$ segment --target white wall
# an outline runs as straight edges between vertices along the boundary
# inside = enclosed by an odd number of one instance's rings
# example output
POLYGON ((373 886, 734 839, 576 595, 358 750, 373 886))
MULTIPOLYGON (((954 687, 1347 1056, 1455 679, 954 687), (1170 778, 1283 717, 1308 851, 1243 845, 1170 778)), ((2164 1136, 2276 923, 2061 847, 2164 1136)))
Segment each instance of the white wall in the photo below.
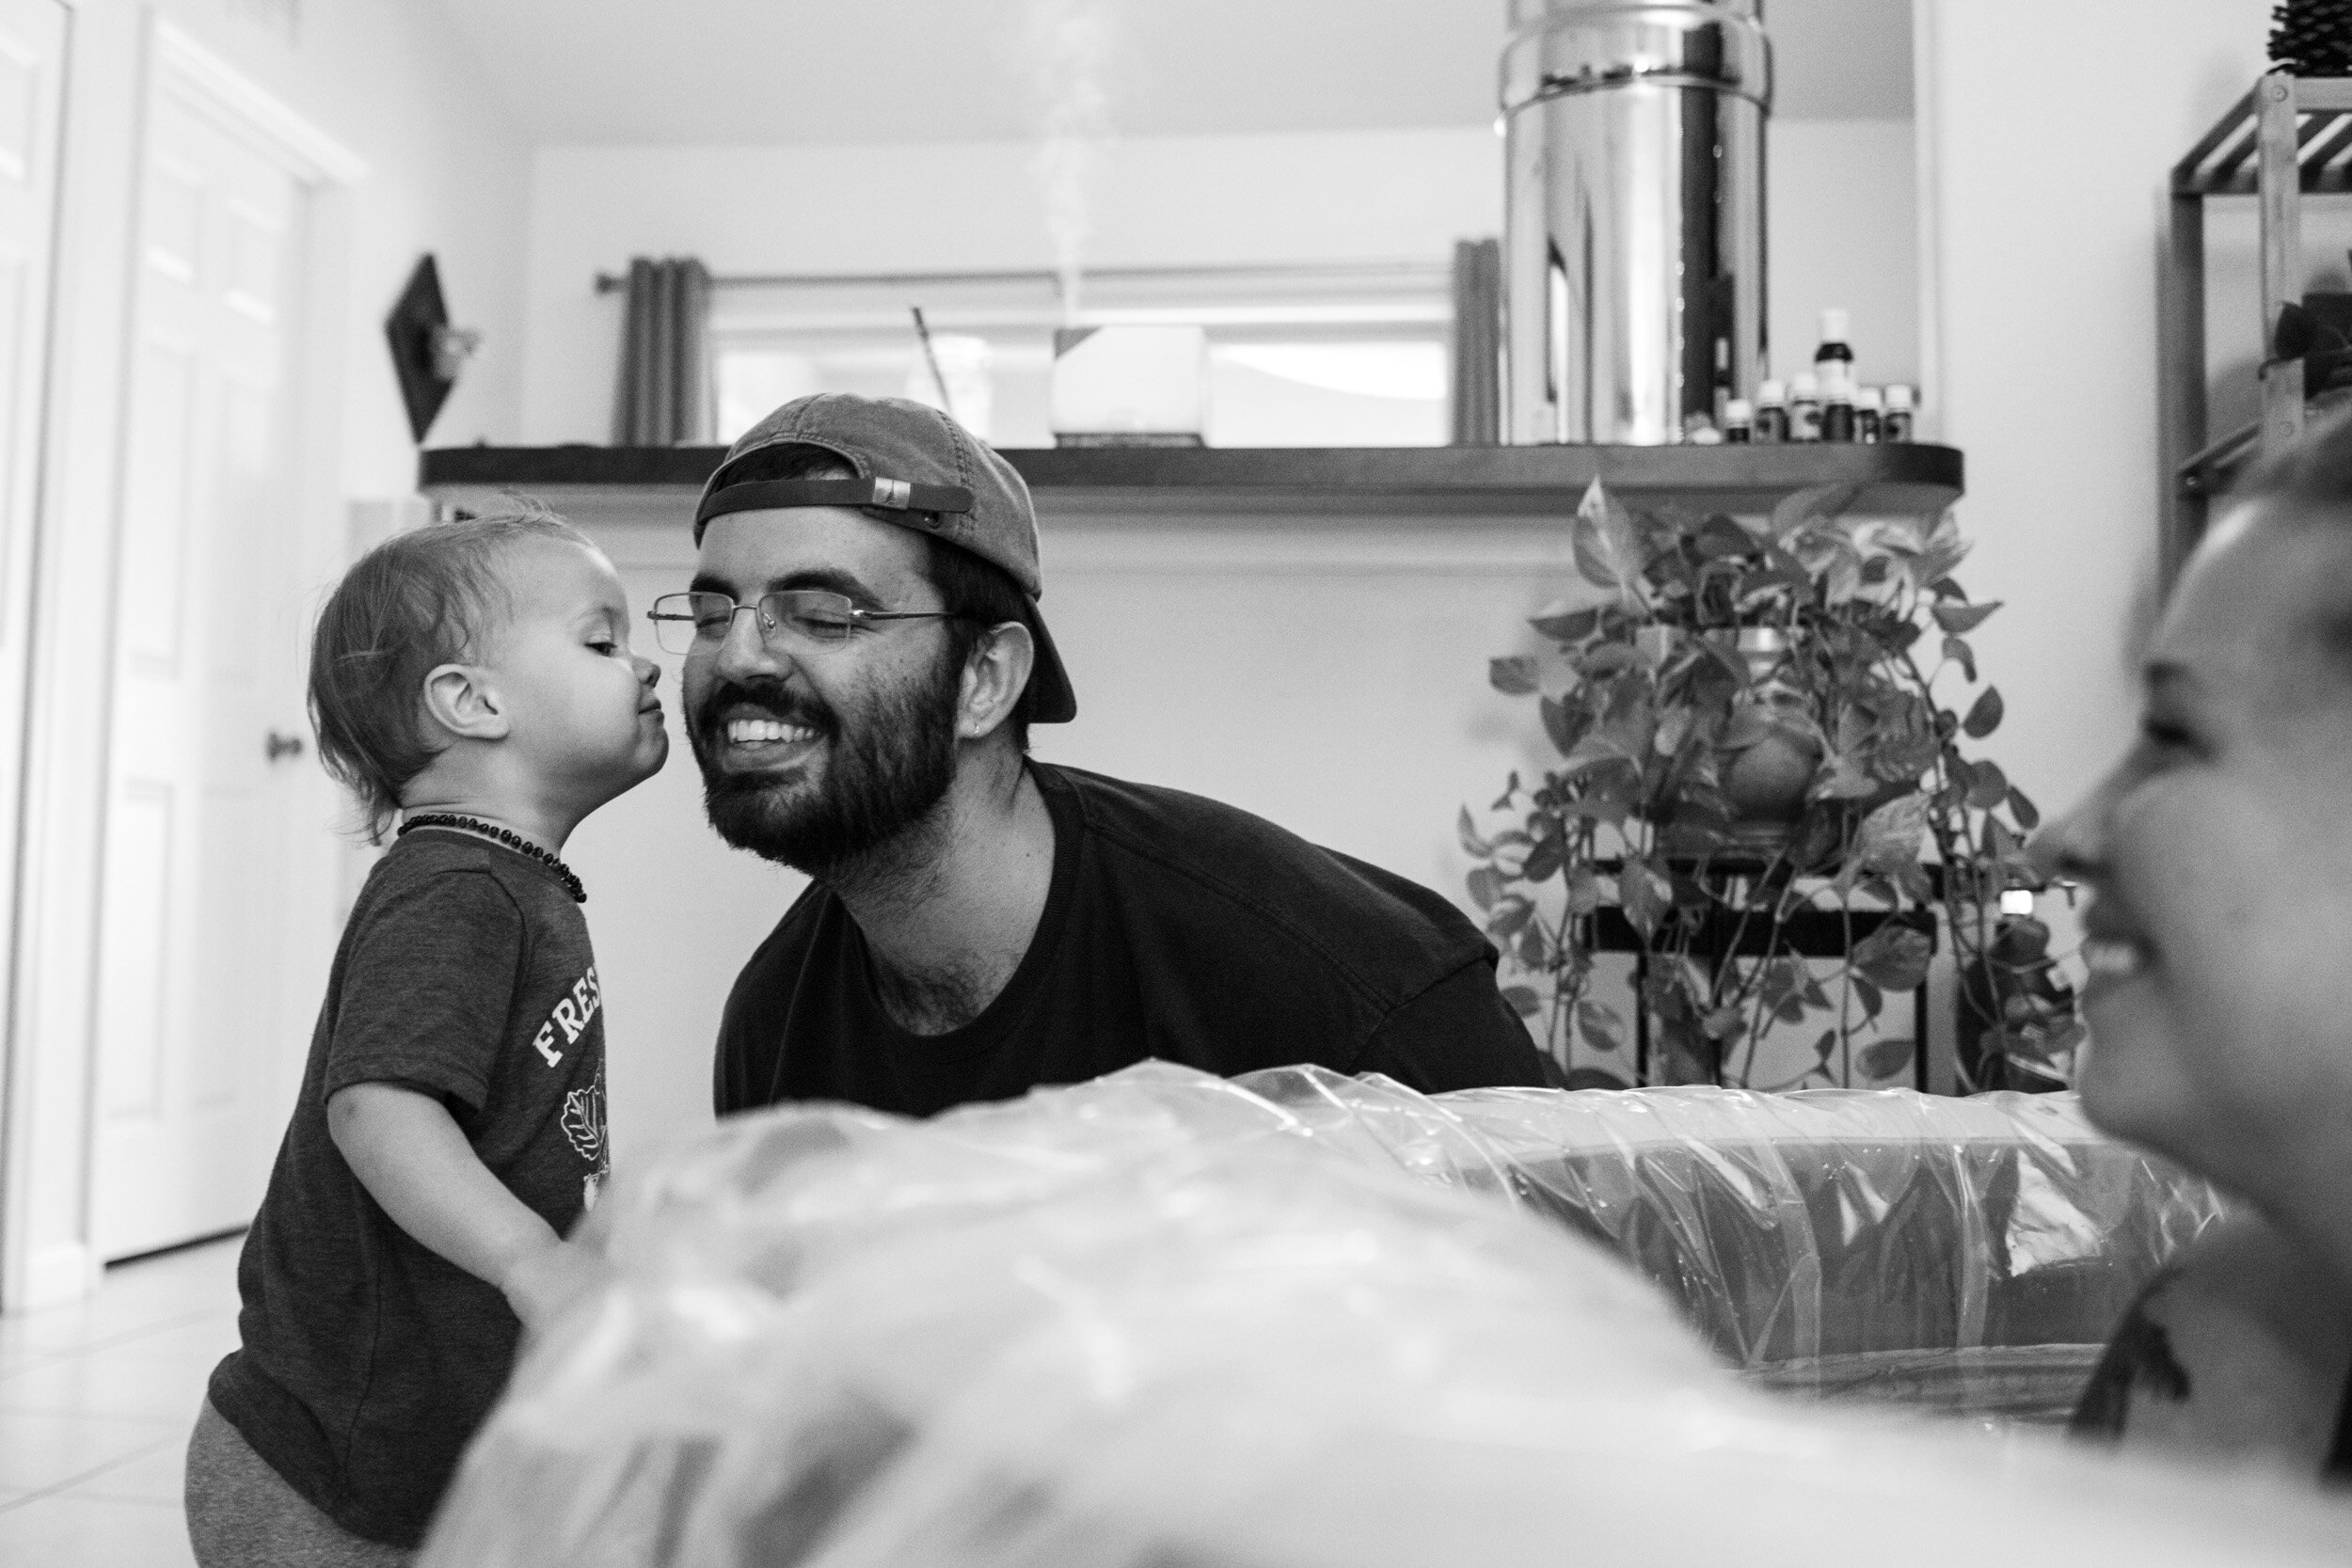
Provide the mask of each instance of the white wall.
MULTIPOLYGON (((437 251, 454 312, 488 332, 487 349, 461 384, 434 434, 438 440, 513 439, 517 433, 528 160, 513 117, 469 74, 436 9, 405 0, 347 0, 302 8, 298 34, 291 39, 215 0, 80 0, 73 15, 40 595, 43 607, 107 600, 114 575, 120 394, 138 112, 148 15, 157 10, 369 165, 367 178, 327 208, 346 255, 340 299, 321 302, 325 332, 303 354, 317 379, 304 434, 334 457, 301 500, 312 532, 306 553, 322 583, 342 555, 347 498, 403 494, 414 486, 414 454, 382 340, 381 319, 420 252, 437 251)), ((46 615, 37 657, 28 790, 26 916, 13 1000, 6 1233, 0 1237, 0 1298, 12 1307, 81 1289, 92 1277, 83 1202, 88 1144, 92 953, 111 628, 104 617, 46 615)), ((322 983, 334 934, 331 897, 314 901, 301 957, 322 983)), ((323 780, 314 797, 322 824, 334 806, 323 780)))
MULTIPOLYGON (((620 296, 593 293, 595 273, 621 270, 632 255, 695 254, 720 273, 838 273, 1046 267, 1053 263, 1028 143, 771 148, 551 148, 535 155, 523 434, 529 443, 607 440, 620 317, 620 296)), ((1444 260, 1455 240, 1502 230, 1502 146, 1488 126, 1408 131, 1148 138, 1109 144, 1091 176, 1091 265, 1444 260)), ((1917 379, 1912 157, 1908 121, 1780 121, 1772 130, 1772 340, 1809 364, 1821 306, 1850 305, 1868 378, 1917 379)))
POLYGON ((1823 308, 1844 307, 1850 315, 1858 380, 1867 384, 1920 382, 1919 288, 1914 122, 1905 119, 1830 121, 1775 120, 1771 128, 1768 155, 1768 306, 1771 363, 1774 375, 1786 375, 1811 366, 1823 308))
MULTIPOLYGON (((2166 173, 2263 69, 2270 9, 2265 0, 2152 0, 2132 8, 2128 26, 2104 0, 1920 0, 1924 220, 1935 280, 1942 407, 1930 409, 1931 426, 1966 452, 1969 493, 1960 514, 1977 552, 1958 575, 1975 596, 2007 603, 1975 638, 1980 663, 2007 698, 2009 718, 1988 749, 2028 794, 2052 810, 2081 795, 2128 740, 2137 709, 2136 661, 2153 610, 2158 496, 2155 290, 2166 173)), ((2251 339, 2252 304, 2213 319, 2212 331, 2251 339)))

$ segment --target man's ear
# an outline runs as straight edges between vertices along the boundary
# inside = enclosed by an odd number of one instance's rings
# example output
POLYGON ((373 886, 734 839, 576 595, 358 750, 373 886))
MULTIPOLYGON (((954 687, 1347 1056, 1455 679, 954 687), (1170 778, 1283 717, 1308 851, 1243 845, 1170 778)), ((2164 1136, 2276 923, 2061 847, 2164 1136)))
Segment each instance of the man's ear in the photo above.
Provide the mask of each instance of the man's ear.
POLYGON ((500 697, 487 683, 487 673, 476 667, 452 663, 439 666, 429 673, 424 681, 424 707, 428 720, 454 739, 498 740, 506 736, 511 726, 500 697))
POLYGON ((968 657, 960 686, 955 732, 958 739, 981 739, 993 733, 1010 718, 1025 689, 1035 660, 1035 644, 1027 626, 1018 622, 1006 622, 987 629, 968 657))

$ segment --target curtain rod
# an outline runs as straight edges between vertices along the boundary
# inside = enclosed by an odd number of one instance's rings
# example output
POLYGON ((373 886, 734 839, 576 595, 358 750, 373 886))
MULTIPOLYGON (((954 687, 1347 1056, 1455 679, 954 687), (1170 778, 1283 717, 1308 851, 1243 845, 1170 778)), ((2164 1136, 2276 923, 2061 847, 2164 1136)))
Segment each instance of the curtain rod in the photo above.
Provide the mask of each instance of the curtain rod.
MULTIPOLYGON (((1323 263, 1296 262, 1092 267, 1081 271, 1084 278, 1174 278, 1246 275, 1349 277, 1364 278, 1444 273, 1448 264, 1441 261, 1323 263)), ((711 276, 713 287, 889 286, 993 283, 1046 283, 1058 289, 1061 275, 1052 269, 1018 269, 864 274, 771 274, 711 276)), ((594 287, 597 293, 626 292, 628 280, 625 275, 597 272, 594 287)))

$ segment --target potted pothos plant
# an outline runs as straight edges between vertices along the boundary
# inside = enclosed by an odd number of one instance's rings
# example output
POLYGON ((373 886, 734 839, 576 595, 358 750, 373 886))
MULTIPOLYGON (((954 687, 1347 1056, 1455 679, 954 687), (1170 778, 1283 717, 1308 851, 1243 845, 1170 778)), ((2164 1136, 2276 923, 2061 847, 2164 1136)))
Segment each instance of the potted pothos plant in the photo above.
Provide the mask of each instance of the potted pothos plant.
POLYGON ((1952 518, 1846 518, 1851 488, 1791 495, 1765 520, 1628 509, 1596 482, 1572 522, 1575 565, 1597 594, 1533 618, 1545 650, 1492 659, 1492 686, 1530 700, 1555 757, 1533 779, 1514 773, 1486 815, 1460 814, 1470 893, 1506 958, 1505 992, 1579 1087, 1708 1080, 1761 1088, 1892 1080, 1909 1069, 1920 1044, 1889 999, 1923 985, 1938 933, 1957 960, 1963 1088, 2063 1084, 2084 1031, 2047 954, 2048 932, 2027 913, 2003 913, 2001 894, 2040 885, 2023 852, 2038 811, 1994 761, 1966 753, 2000 725, 2003 700, 1980 676, 1968 636, 2000 607, 1972 602, 1954 575, 1968 550, 1952 518), (1626 1016, 1595 991, 1600 931, 1633 932, 1638 996, 1653 1042, 1645 1073, 1633 1068, 1626 1016), (1803 956, 1793 933, 1829 918, 1849 937, 1828 961, 1803 956), (1766 1035, 1797 1033, 1804 1049, 1758 1055, 1766 1035))

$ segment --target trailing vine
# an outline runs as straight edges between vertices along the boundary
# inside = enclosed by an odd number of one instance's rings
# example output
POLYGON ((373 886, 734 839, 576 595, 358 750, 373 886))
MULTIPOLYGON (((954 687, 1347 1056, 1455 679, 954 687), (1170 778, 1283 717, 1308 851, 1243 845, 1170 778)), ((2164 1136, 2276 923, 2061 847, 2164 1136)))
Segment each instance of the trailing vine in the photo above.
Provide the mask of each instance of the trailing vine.
POLYGON ((1482 822, 1466 806, 1458 822, 1471 895, 1506 958, 1505 992, 1579 1087, 1706 1080, 1769 1088, 1892 1079, 1911 1067, 1918 1041, 1892 1031, 1889 999, 1924 983, 1938 932, 1961 967, 1962 1087, 2064 1083, 2082 1035, 2071 990, 2055 977, 2042 923, 2000 909, 2002 892, 2039 886, 2023 848, 2039 814, 1995 763, 1965 754, 2002 722, 2002 697, 1979 673, 1969 636, 2000 606, 1972 602, 1953 574, 1968 551, 1952 518, 1845 518, 1850 489, 1792 495, 1766 520, 1628 510, 1596 482, 1572 524, 1577 571, 1599 594, 1533 618, 1546 651, 1492 659, 1489 680, 1503 694, 1531 699, 1557 760, 1531 783, 1514 773, 1482 822), (1645 1074, 1629 1065, 1628 1020, 1593 989, 1600 931, 1621 918, 1640 957, 1641 1000, 1655 1043, 1645 1074), (1765 1037, 1778 1029, 1816 1031, 1797 1070, 1756 1083, 1765 1037), (1829 974, 1796 951, 1794 927, 1829 916, 1845 937, 1829 974))

